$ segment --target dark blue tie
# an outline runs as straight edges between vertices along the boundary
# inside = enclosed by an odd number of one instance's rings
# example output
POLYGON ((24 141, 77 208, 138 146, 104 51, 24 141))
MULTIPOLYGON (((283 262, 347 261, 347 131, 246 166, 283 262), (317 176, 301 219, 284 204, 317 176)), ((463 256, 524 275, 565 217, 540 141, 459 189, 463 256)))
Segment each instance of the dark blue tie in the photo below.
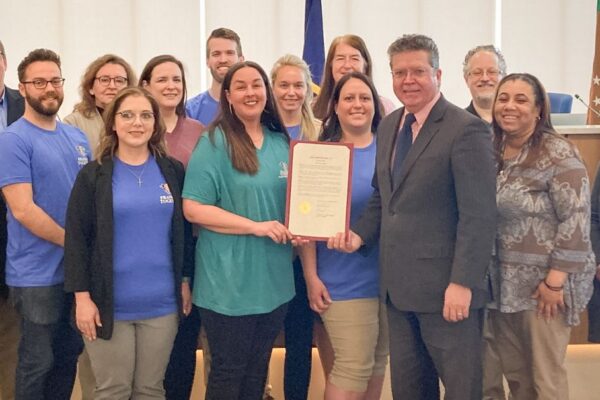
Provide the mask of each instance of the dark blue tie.
POLYGON ((416 120, 415 115, 411 113, 407 113, 405 120, 396 140, 395 154, 392 175, 393 189, 397 186, 398 182, 399 172, 406 156, 412 145, 412 125, 416 120))

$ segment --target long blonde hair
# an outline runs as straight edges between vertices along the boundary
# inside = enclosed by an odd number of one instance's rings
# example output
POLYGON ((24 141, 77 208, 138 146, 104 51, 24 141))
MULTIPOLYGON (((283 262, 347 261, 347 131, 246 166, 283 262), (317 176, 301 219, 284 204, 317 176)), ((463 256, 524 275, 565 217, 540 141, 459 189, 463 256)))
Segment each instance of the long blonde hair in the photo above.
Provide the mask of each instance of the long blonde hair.
POLYGON ((314 141, 318 139, 318 128, 320 127, 320 123, 314 116, 311 105, 313 100, 312 85, 312 80, 309 68, 305 61, 297 56, 289 54, 286 54, 278 59, 273 66, 271 73, 271 81, 273 86, 275 86, 275 82, 279 71, 282 67, 289 66, 295 67, 301 70, 305 80, 306 92, 304 100, 301 109, 300 138, 301 139, 314 141))

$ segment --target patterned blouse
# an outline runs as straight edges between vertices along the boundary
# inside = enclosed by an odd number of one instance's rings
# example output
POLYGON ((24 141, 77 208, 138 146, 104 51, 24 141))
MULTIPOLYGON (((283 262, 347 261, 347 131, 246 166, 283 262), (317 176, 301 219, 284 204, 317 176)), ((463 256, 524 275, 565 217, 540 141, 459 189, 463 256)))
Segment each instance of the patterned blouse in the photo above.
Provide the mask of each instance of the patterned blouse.
POLYGON ((545 134, 542 140, 540 154, 533 162, 526 160, 530 146, 525 146, 515 158, 505 161, 504 169, 497 176, 497 192, 498 220, 495 265, 490 271, 495 307, 502 312, 510 313, 528 310, 536 310, 537 300, 530 298, 551 267, 569 273, 564 289, 565 317, 567 325, 578 325, 579 315, 584 309, 592 293, 595 264, 590 242, 590 204, 589 181, 584 164, 576 148, 569 142, 561 137, 545 134))

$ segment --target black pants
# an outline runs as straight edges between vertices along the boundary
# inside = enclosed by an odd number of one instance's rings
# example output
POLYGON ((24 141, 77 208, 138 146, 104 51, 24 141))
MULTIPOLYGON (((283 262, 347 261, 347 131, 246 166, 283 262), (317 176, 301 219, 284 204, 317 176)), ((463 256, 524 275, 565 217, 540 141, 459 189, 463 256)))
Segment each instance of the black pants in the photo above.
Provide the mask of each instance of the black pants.
POLYGON ((387 304, 390 344, 390 361, 393 399, 429 400, 440 400, 438 376, 445 386, 445 400, 480 400, 482 396, 482 364, 481 360, 482 342, 482 310, 470 310, 469 318, 457 323, 445 322, 441 313, 424 313, 400 311, 388 299, 387 304))
POLYGON ((312 357, 313 321, 314 315, 309 305, 306 284, 303 275, 302 266, 298 257, 293 263, 296 295, 290 302, 284 324, 285 330, 285 342, 284 391, 286 400, 306 400, 310 381, 312 357))
POLYGON ((191 312, 180 324, 177 335, 174 342, 168 366, 165 374, 164 385, 167 400, 186 400, 190 398, 193 384, 196 366, 196 352, 198 344, 198 338, 201 324, 199 314, 197 307, 193 306, 191 312))
POLYGON ((287 303, 268 313, 242 316, 229 316, 217 313, 200 307, 200 315, 205 328, 210 346, 212 359, 205 400, 261 400, 263 393, 273 344, 282 327, 287 310, 287 303))

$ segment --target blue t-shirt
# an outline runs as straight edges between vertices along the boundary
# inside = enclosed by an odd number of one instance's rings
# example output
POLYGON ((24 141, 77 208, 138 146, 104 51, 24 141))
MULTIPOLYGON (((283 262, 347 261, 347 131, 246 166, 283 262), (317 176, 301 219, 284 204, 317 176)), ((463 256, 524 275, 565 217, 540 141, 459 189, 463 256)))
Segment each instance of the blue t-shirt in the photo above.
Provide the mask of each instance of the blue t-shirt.
POLYGON ((286 127, 286 128, 291 139, 294 140, 298 140, 300 136, 300 125, 294 125, 296 126, 292 126, 286 127))
POLYGON ((136 320, 153 318, 176 312, 177 308, 171 248, 171 227, 173 211, 173 196, 154 158, 150 156, 144 165, 135 166, 126 164, 115 157, 112 180, 114 233, 113 256, 114 308, 115 320, 136 320))
MULTIPOLYGON (((292 253, 290 244, 277 244, 268 237, 259 237, 252 235, 224 234, 201 228, 196 248, 196 270, 193 297, 194 304, 222 314, 233 316, 268 313, 295 296, 292 265, 292 253)), ((224 136, 220 129, 215 130, 213 145, 207 133, 201 137, 193 153, 187 168, 183 193, 183 197, 208 205, 212 205, 254 221, 266 221, 277 220, 284 223, 289 145, 285 137, 280 133, 272 132, 263 126, 264 138, 262 147, 256 151, 259 163, 259 171, 253 175, 239 172, 233 168, 224 136)))
POLYGON ((219 102, 212 97, 208 90, 188 100, 186 104, 186 110, 187 116, 201 122, 204 126, 208 126, 213 121, 217 115, 219 106, 219 102))
MULTIPOLYGON (((0 135, 0 187, 21 183, 31 183, 33 193, 33 201, 60 226, 64 227, 69 196, 78 171, 92 158, 86 135, 78 129, 57 121, 56 130, 50 131, 38 127, 24 118, 20 118, 7 128, 0 135)), ((63 248, 40 238, 34 235, 17 221, 9 210, 7 214, 8 236, 6 271, 6 281, 9 286, 20 287, 34 287, 55 285, 64 282, 63 257, 63 248)))
MULTIPOLYGON (((333 300, 347 300, 361 298, 369 298, 378 297, 379 291, 378 250, 376 246, 366 256, 358 252, 347 254, 327 249, 325 242, 317 242, 317 273, 327 288, 333 300)), ((376 151, 376 141, 374 137, 372 144, 364 148, 354 148, 352 178, 351 225, 358 219, 365 208, 373 192, 371 184, 375 167, 376 151)))

